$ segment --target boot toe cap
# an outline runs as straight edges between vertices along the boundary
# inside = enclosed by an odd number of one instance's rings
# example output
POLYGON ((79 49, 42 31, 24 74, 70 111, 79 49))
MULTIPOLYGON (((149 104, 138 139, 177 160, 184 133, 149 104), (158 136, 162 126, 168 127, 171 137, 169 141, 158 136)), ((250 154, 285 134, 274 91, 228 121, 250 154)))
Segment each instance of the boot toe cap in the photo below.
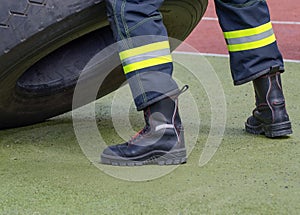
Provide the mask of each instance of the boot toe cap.
POLYGON ((118 147, 110 146, 105 149, 104 150, 102 153, 102 155, 113 156, 119 156, 119 150, 116 148, 118 147))

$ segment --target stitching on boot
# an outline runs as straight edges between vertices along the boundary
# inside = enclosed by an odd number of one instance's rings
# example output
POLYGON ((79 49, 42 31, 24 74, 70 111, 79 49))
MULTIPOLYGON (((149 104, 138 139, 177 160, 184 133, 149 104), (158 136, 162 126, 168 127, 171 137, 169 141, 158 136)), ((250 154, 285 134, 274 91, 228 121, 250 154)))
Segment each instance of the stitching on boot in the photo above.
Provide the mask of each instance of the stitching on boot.
POLYGON ((272 88, 271 77, 269 76, 268 78, 269 86, 266 96, 266 100, 268 104, 269 109, 270 108, 272 115, 272 122, 274 123, 275 120, 274 111, 268 99, 269 98, 269 94, 270 94, 272 88))

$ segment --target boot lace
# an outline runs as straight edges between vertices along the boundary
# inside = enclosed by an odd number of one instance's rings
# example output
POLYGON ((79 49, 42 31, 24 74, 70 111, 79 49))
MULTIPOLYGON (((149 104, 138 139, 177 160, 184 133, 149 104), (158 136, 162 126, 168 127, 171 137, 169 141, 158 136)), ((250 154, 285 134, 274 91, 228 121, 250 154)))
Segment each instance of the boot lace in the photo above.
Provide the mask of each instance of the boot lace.
POLYGON ((148 133, 149 129, 150 131, 150 126, 146 125, 145 127, 138 132, 132 137, 130 139, 128 142, 128 144, 134 144, 135 142, 136 141, 144 136, 144 134, 148 133))

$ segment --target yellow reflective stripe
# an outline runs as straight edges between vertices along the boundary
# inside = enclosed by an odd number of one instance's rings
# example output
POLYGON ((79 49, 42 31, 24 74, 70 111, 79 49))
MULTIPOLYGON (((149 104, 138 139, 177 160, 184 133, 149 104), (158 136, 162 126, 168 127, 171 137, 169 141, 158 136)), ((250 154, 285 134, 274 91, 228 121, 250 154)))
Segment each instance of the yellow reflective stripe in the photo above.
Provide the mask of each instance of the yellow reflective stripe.
POLYGON ((231 52, 242 51, 253 49, 259 48, 265 46, 266 46, 276 41, 275 35, 274 34, 270 36, 261 40, 256 41, 247 43, 239 44, 229 45, 227 46, 229 51, 231 52))
POLYGON ((123 67, 124 71, 125 74, 130 73, 130 72, 145 68, 162 64, 172 62, 172 56, 170 55, 164 55, 166 56, 162 56, 154 58, 153 58, 146 60, 130 64, 123 67))
POLYGON ((123 60, 127 58, 135 56, 149 52, 155 51, 163 49, 170 48, 169 43, 168 41, 161 41, 163 42, 158 42, 142 46, 131 49, 126 50, 119 53, 120 59, 123 60))
POLYGON ((267 23, 262 25, 254 28, 247 29, 234 31, 226 32, 223 33, 225 38, 226 39, 230 39, 243 37, 250 36, 262 33, 271 29, 272 29, 272 25, 271 22, 269 22, 267 23))

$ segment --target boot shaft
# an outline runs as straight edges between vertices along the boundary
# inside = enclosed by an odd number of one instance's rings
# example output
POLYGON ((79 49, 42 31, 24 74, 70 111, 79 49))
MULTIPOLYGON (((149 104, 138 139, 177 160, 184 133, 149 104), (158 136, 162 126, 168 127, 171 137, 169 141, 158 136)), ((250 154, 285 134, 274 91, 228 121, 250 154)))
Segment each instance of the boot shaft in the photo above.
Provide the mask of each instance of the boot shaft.
POLYGON ((255 117, 262 121, 266 123, 276 123, 290 120, 286 111, 284 94, 283 93, 280 72, 276 72, 266 75, 254 80, 253 83, 255 91, 256 103, 256 108, 253 113, 255 117))
POLYGON ((181 123, 181 119, 179 115, 178 108, 178 99, 177 97, 173 98, 167 97, 151 105, 144 109, 144 115, 146 126, 148 126, 152 129, 153 128, 154 129, 158 126, 162 126, 169 127, 173 125, 177 130, 181 128, 182 127, 181 123))

